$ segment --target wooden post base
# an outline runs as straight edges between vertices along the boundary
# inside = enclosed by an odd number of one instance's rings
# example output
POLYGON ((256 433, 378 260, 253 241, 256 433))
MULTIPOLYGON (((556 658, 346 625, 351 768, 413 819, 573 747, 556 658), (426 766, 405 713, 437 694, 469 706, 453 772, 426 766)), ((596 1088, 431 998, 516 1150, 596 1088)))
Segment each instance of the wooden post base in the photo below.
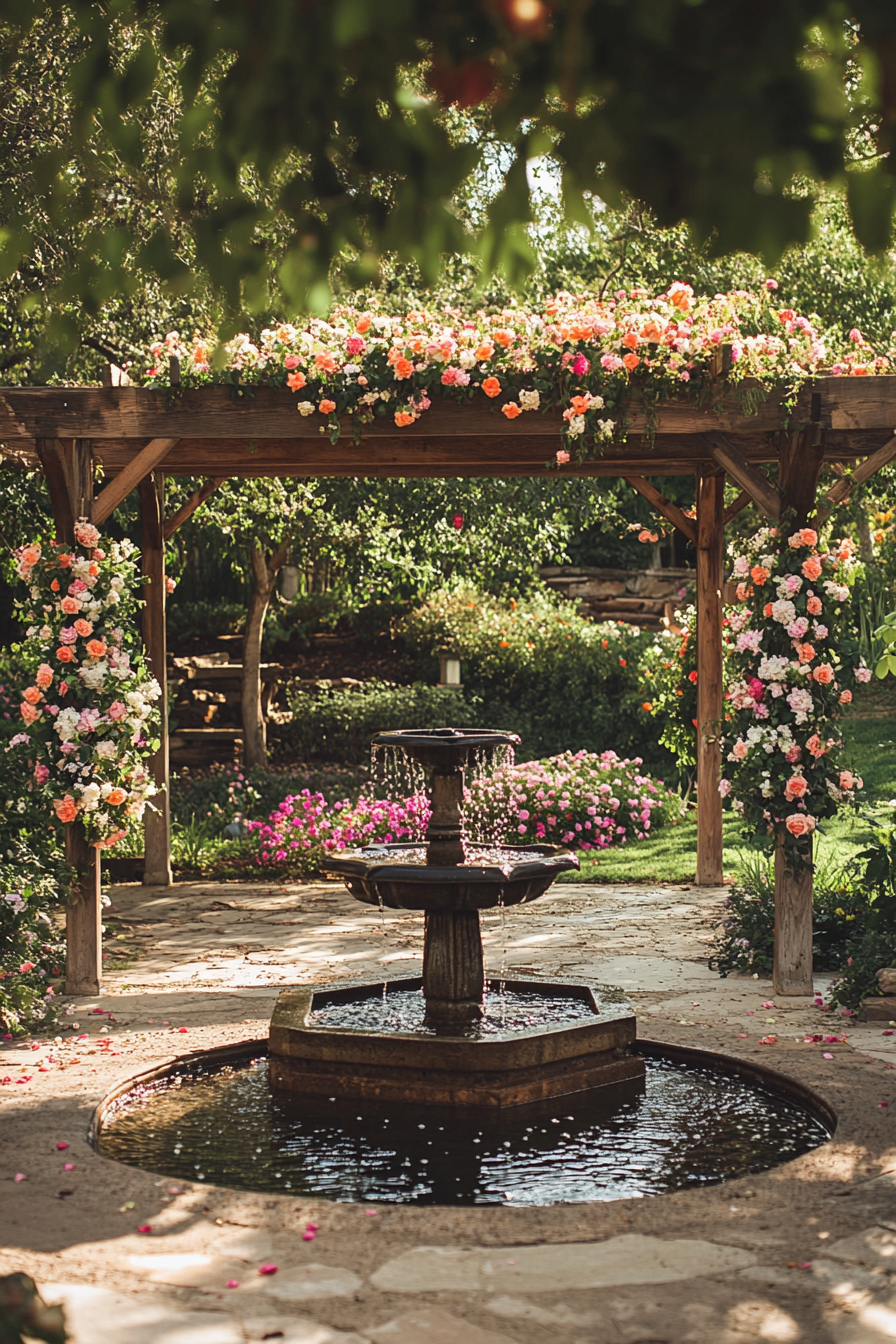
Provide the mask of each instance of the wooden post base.
POLYGON ((99 993, 102 980, 101 875, 98 851, 94 846, 89 845, 82 825, 78 821, 69 823, 66 834, 66 851, 68 861, 78 874, 78 899, 66 911, 66 970, 65 993, 69 995, 91 996, 99 993))
POLYGON ((813 992, 813 874, 811 864, 811 841, 809 855, 809 866, 792 866, 785 856, 780 837, 775 852, 775 926, 773 983, 776 995, 811 996, 813 992))

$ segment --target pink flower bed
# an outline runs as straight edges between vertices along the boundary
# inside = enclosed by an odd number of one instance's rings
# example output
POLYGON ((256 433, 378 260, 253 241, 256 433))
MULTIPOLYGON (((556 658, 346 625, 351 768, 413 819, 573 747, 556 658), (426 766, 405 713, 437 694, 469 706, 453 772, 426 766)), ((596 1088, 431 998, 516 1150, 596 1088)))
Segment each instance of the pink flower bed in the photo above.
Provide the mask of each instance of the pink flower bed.
POLYGON ((319 867, 325 856, 352 847, 378 842, 386 843, 422 839, 430 811, 423 796, 413 796, 400 801, 370 799, 362 795, 354 805, 347 798, 329 804, 322 793, 312 793, 306 789, 299 794, 288 796, 269 817, 267 822, 248 822, 248 829, 258 839, 257 863, 267 867, 286 867, 306 871, 319 867))

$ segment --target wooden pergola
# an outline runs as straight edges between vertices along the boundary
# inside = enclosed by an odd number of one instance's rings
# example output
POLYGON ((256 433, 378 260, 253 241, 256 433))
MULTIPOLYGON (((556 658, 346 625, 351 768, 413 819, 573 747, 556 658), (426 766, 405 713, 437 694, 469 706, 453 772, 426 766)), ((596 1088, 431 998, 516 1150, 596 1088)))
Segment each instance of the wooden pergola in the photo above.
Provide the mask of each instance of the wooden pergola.
MULTIPOLYGON (((5 456, 44 470, 60 539, 71 539, 74 521, 83 516, 100 526, 133 489, 139 489, 143 524, 143 569, 148 578, 143 634, 152 669, 166 697, 164 542, 226 477, 493 477, 542 476, 558 470, 553 460, 560 441, 560 413, 528 413, 510 422, 494 403, 456 404, 439 400, 411 426, 397 430, 389 419, 364 426, 362 442, 354 443, 350 424, 332 445, 319 415, 299 417, 292 392, 261 387, 154 390, 115 385, 111 369, 105 386, 0 390, 0 445, 5 456), (165 515, 164 478, 169 474, 208 478, 202 488, 172 518, 165 515), (102 489, 94 491, 97 467, 102 467, 102 489)), ((641 409, 630 409, 626 442, 607 445, 598 458, 562 468, 564 475, 624 478, 697 547, 698 830, 695 878, 699 886, 722 883, 722 801, 718 790, 721 763, 723 558, 725 524, 751 501, 773 518, 792 507, 799 525, 847 497, 851 489, 896 456, 896 377, 819 378, 806 385, 789 411, 780 395, 768 396, 755 415, 744 414, 742 391, 721 380, 711 405, 703 410, 690 401, 665 403, 650 427, 641 409), (697 517, 687 516, 645 478, 693 474, 697 517), (816 500, 819 471, 827 463, 842 475, 823 501, 816 500), (741 488, 726 510, 724 499, 726 477, 741 488), (762 467, 777 464, 777 484, 772 484, 762 467)), ((789 873, 780 850, 776 860, 775 990, 781 995, 812 992, 812 872, 789 873)), ((80 900, 68 913, 67 991, 97 993, 101 977, 99 870, 96 852, 85 847, 69 855, 83 873, 80 900)), ((145 884, 171 883, 167 727, 164 723, 160 749, 153 761, 154 778, 164 791, 145 820, 145 884)))

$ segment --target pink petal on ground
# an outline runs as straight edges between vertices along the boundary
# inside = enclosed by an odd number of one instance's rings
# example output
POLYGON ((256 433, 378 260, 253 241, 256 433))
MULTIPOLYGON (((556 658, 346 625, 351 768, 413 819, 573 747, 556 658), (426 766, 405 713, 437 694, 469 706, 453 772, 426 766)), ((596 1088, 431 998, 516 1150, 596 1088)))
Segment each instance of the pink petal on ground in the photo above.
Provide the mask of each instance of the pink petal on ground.
POLYGON ((278 1265, 271 1263, 265 1263, 260 1266, 258 1273, 264 1276, 268 1276, 276 1274, 278 1270, 278 1265))
POLYGON ((75 1163, 66 1163, 62 1169, 66 1171, 71 1171, 75 1169, 75 1163))
POLYGON ((302 1235, 302 1239, 306 1241, 310 1241, 315 1239, 317 1234, 316 1232, 310 1230, 306 1230, 302 1235))
POLYGON ((308 1222, 306 1225, 306 1230, 310 1231, 315 1232, 319 1230, 319 1226, 313 1222, 308 1222))
POLYGON ((882 1032, 882 1035, 887 1036, 892 1036, 894 1033, 892 1029, 887 1029, 882 1032))
POLYGON ((151 1234, 152 1230, 152 1226, 148 1224, 139 1227, 137 1231, 141 1234, 151 1234))
POLYGON ((57 1151, 62 1151, 66 1150, 70 1145, 66 1142, 60 1142, 56 1144, 57 1151))
POLYGON ((371 1209, 364 1210, 365 1215, 371 1217, 378 1216, 378 1211, 371 1209))
POLYGON ((17 1183, 24 1181, 28 1179, 26 1175, 22 1173, 16 1173, 14 1177, 14 1182, 17 1183))
POLYGON ((833 1059, 833 1055, 829 1052, 825 1052, 822 1056, 823 1059, 829 1060, 833 1059))
POLYGON ((227 1281, 226 1288, 237 1288, 239 1285, 239 1281, 232 1279, 227 1281))

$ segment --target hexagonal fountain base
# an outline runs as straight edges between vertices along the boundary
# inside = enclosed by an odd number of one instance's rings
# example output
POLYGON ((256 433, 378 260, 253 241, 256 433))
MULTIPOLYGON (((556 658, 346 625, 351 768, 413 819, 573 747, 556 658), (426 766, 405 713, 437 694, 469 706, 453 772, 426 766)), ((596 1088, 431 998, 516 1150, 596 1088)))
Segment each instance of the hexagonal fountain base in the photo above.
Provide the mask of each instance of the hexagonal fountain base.
MULTIPOLYGON (((636 1021, 629 1000, 616 988, 525 979, 500 981, 504 991, 565 1001, 565 1021, 532 1027, 524 1025, 466 1035, 448 1035, 425 1030, 382 1030, 371 1020, 393 996, 421 990, 419 977, 387 981, 357 981, 288 989, 280 993, 271 1022, 269 1041, 270 1076, 273 1087, 295 1092, 458 1106, 508 1107, 546 1100, 644 1076, 644 1061, 630 1052, 636 1037, 636 1021), (357 1006, 362 1023, 369 1003, 370 1028, 329 1024, 319 1019, 326 1011, 357 1006), (570 1000, 581 1003, 581 1018, 569 1006, 570 1000)), ((499 982, 490 981, 489 991, 499 994, 499 982)))

